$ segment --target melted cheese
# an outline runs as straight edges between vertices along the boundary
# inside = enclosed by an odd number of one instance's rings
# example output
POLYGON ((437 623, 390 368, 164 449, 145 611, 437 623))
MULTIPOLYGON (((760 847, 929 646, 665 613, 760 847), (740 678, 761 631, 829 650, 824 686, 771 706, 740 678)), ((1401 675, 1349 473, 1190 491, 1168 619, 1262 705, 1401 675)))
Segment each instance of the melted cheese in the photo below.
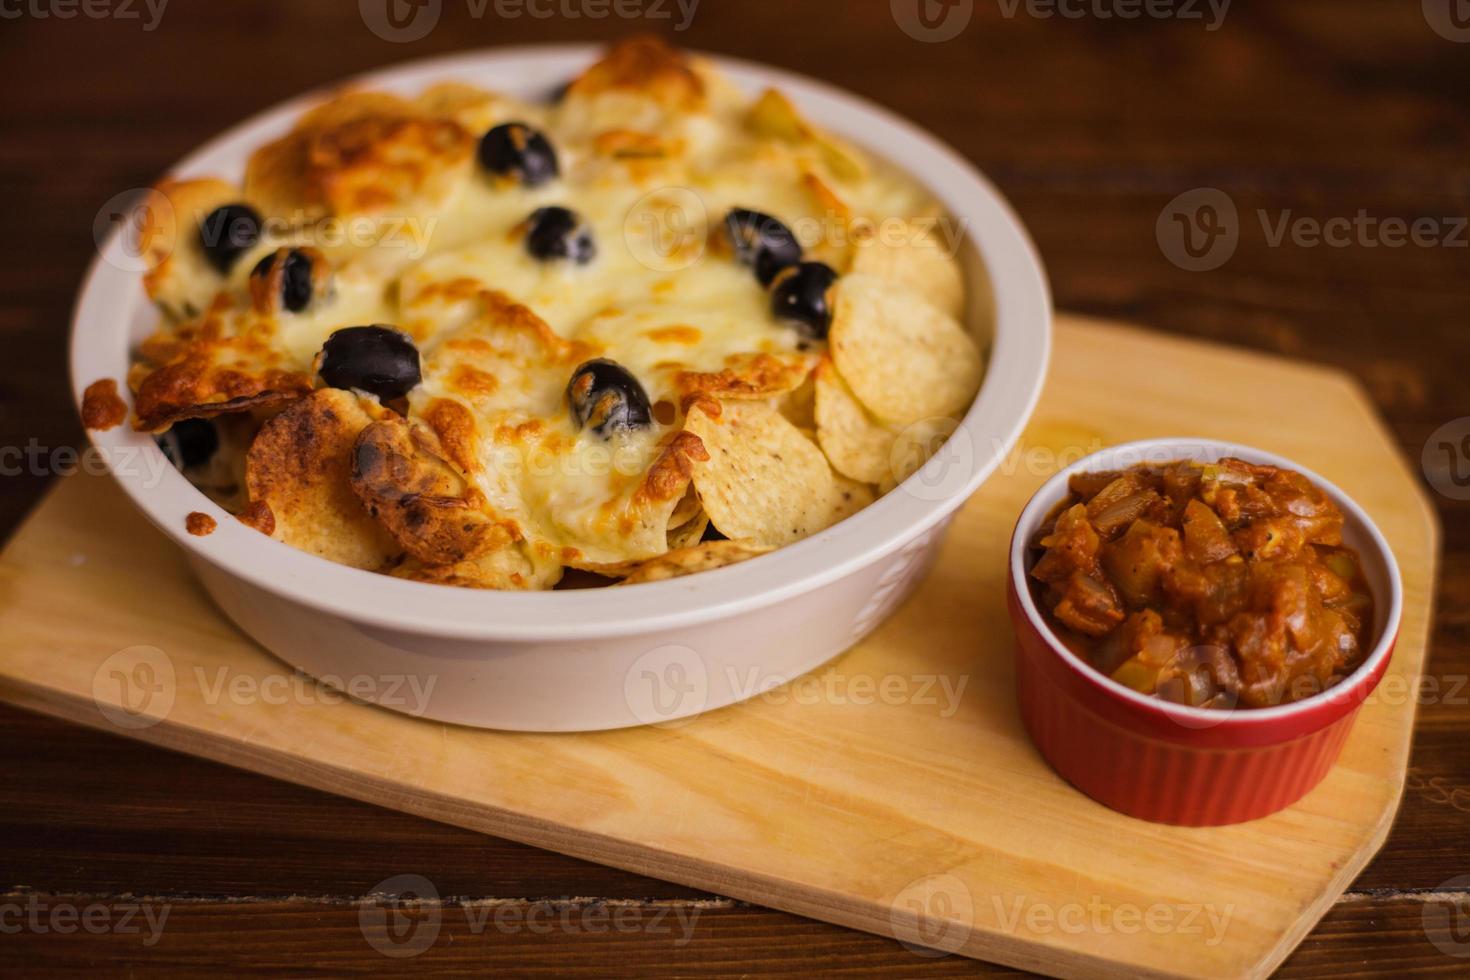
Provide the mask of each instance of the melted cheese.
POLYGON ((420 347, 425 377, 409 398, 410 417, 434 420, 436 406, 447 400, 467 408, 471 451, 455 458, 494 510, 539 549, 570 564, 597 565, 653 558, 667 551, 670 520, 688 518, 681 491, 650 496, 648 477, 683 428, 689 373, 739 372, 757 354, 792 368, 793 387, 814 368, 820 348, 771 316, 769 294, 724 243, 723 219, 732 207, 755 208, 792 226, 812 257, 845 268, 845 250, 854 219, 876 221, 931 213, 929 201, 907 178, 863 160, 862 180, 834 165, 831 147, 752 131, 748 102, 706 72, 709 96, 700 108, 671 107, 639 93, 616 88, 568 98, 557 108, 527 105, 461 87, 440 87, 420 101, 480 131, 505 121, 520 120, 542 129, 558 152, 562 178, 533 189, 487 174, 474 161, 447 192, 425 199, 417 214, 375 215, 357 237, 325 243, 319 224, 290 229, 259 244, 234 267, 227 288, 236 295, 247 291, 249 270, 279 245, 310 244, 323 252, 335 268, 331 289, 302 314, 278 312, 266 327, 275 351, 295 370, 310 371, 314 357, 333 330, 357 324, 390 323, 412 335, 420 347), (564 392, 576 365, 594 357, 608 357, 628 369, 645 387, 658 419, 645 430, 605 438, 577 428, 564 392), (526 221, 534 210, 552 204, 572 209, 591 227, 598 254, 588 266, 536 260, 524 247, 526 221))

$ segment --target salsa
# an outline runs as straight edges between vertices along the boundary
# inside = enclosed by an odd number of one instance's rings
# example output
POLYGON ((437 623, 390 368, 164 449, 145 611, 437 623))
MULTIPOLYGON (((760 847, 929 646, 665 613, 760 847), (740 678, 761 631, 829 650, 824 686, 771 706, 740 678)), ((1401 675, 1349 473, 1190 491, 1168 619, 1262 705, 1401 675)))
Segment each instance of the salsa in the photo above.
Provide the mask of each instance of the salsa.
POLYGON ((1204 708, 1263 707, 1292 702, 1317 694, 1348 676, 1363 660, 1373 618, 1373 602, 1356 552, 1342 545, 1343 514, 1321 490, 1296 471, 1229 458, 1211 464, 1186 461, 1141 465, 1122 471, 1076 474, 1069 481, 1070 495, 1032 541, 1041 554, 1031 569, 1037 599, 1058 637, 1081 658, 1128 688, 1170 701, 1204 708))

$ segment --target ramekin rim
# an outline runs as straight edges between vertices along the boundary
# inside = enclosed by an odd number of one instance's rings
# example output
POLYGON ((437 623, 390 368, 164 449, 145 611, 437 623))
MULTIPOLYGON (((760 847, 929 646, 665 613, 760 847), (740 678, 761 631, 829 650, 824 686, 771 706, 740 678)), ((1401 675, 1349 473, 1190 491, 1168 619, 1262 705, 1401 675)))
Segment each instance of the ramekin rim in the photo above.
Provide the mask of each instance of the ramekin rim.
POLYGON ((1332 481, 1287 457, 1238 442, 1202 437, 1159 437, 1121 443, 1087 455, 1053 475, 1038 488, 1018 517, 1010 544, 1008 577, 1023 615, 1056 656, 1091 687, 1143 713, 1179 723, 1184 728, 1233 728, 1255 727, 1318 713, 1327 707, 1355 704, 1367 696, 1363 686, 1376 686, 1385 661, 1391 656, 1402 622, 1403 586, 1399 565, 1386 539, 1367 511, 1332 481), (1064 496, 1055 493, 1072 475, 1096 469, 1116 469, 1102 461, 1133 453, 1150 453, 1147 459, 1162 461, 1193 458, 1187 451, 1169 455, 1168 447, 1189 448, 1208 451, 1293 470, 1306 477, 1331 497, 1347 518, 1372 544, 1386 568, 1390 595, 1381 633, 1377 633, 1370 653, 1355 670, 1335 686, 1297 702, 1263 708, 1208 709, 1182 705, 1136 692, 1081 660, 1056 634, 1035 603, 1025 563, 1029 540, 1049 512, 1064 496))

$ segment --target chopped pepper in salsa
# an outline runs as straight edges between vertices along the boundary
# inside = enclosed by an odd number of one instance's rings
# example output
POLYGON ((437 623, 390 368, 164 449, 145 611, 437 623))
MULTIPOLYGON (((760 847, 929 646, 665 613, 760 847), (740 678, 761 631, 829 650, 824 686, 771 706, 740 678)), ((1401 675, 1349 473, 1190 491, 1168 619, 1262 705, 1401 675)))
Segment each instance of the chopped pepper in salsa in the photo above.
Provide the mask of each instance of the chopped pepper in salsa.
POLYGON ((1133 467, 1127 471, 1077 474, 1068 482, 1071 494, 1032 542, 1042 552, 1032 568, 1038 600, 1055 632, 1073 652, 1113 679, 1144 694, 1204 708, 1265 707, 1309 698, 1343 679, 1363 661, 1373 618, 1373 601, 1363 577, 1358 554, 1342 545, 1343 515, 1319 488, 1297 472, 1228 458, 1212 464, 1183 461, 1133 467))

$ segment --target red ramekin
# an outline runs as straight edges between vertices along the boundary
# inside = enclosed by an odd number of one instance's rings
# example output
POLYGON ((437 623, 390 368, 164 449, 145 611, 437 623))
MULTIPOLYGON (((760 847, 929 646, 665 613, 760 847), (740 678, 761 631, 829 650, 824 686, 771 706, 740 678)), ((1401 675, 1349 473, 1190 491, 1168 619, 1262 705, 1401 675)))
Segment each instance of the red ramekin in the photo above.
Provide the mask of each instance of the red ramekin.
POLYGON ((1048 480, 1023 510, 1011 542, 1007 603, 1016 634, 1017 695, 1023 721, 1036 747, 1059 774, 1096 801, 1129 815, 1156 822, 1198 826, 1232 824, 1263 817, 1293 804, 1318 784, 1335 763, 1361 705, 1382 679, 1390 660, 1402 613, 1402 585, 1398 567, 1385 538, 1361 508, 1330 482, 1291 461, 1260 450, 1219 441, 1176 438, 1127 443, 1090 455, 1048 480), (1033 558, 1029 546, 1038 529, 1068 494, 1068 480, 1073 473, 1125 469, 1139 463, 1191 459, 1210 463, 1228 457, 1295 470, 1320 487, 1345 514, 1344 542, 1358 552, 1375 607, 1373 641, 1363 665, 1348 678, 1323 694, 1294 703, 1262 709, 1210 710, 1188 707, 1139 694, 1081 661, 1057 639, 1034 601, 1027 574, 1033 558))

